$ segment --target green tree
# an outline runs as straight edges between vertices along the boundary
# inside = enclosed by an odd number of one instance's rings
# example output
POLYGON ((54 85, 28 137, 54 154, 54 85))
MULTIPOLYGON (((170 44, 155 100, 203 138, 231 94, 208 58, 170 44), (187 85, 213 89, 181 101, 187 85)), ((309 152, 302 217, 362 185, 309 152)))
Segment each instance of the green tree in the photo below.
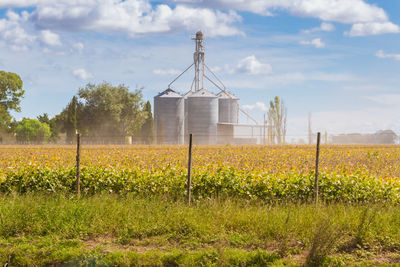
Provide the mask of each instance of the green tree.
POLYGON ((79 99, 83 104, 79 111, 78 126, 79 130, 92 137, 106 137, 110 139, 117 138, 123 138, 129 135, 135 135, 140 134, 140 130, 146 118, 146 114, 143 110, 143 105, 141 89, 137 89, 133 92, 129 91, 128 87, 122 85, 114 86, 105 82, 97 85, 93 84, 88 84, 85 88, 81 88, 78 93, 79 99))
POLYGON ((64 127, 66 134, 66 139, 67 143, 72 143, 74 142, 78 127, 77 126, 77 122, 78 120, 77 115, 78 105, 78 101, 76 96, 73 96, 73 97, 70 102, 67 106, 65 112, 64 127))
POLYGON ((31 119, 25 118, 21 120, 23 121, 17 122, 17 126, 15 128, 16 137, 18 142, 23 143, 36 143, 40 144, 44 142, 47 142, 51 135, 50 129, 49 125, 45 123, 41 123, 40 121, 36 119, 31 119))
POLYGON ((75 139, 75 133, 77 130, 84 136, 86 141, 103 142, 125 142, 127 136, 140 136, 142 127, 149 114, 151 117, 151 105, 150 108, 150 113, 144 111, 144 104, 142 98, 142 89, 137 89, 131 93, 126 86, 122 85, 114 86, 106 82, 99 84, 87 84, 84 88, 80 88, 77 96, 74 96, 71 101, 63 111, 54 117, 55 123, 60 132, 65 132, 67 135, 67 142, 72 143, 75 139))
POLYGON ((42 123, 46 123, 50 128, 51 135, 50 136, 48 141, 51 142, 55 143, 56 142, 59 140, 59 127, 57 124, 57 117, 53 117, 52 119, 49 119, 49 117, 47 113, 42 114, 44 115, 40 115, 36 118, 42 123))
POLYGON ((146 144, 152 144, 154 140, 154 122, 151 107, 150 101, 147 101, 144 106, 143 110, 146 116, 146 118, 142 127, 141 131, 141 135, 142 141, 146 144))
POLYGON ((73 96, 71 100, 63 110, 62 112, 54 117, 50 120, 51 126, 55 129, 52 131, 54 136, 53 140, 58 140, 59 138, 58 136, 59 132, 66 133, 66 142, 70 144, 75 141, 76 133, 78 129, 78 113, 81 108, 82 104, 78 102, 77 96, 73 96))
POLYGON ((44 115, 40 115, 36 118, 42 123, 46 123, 49 124, 50 119, 49 118, 47 113, 42 114, 44 115))
POLYGON ((271 128, 273 141, 279 144, 283 144, 286 142, 287 116, 287 109, 283 101, 277 96, 275 96, 274 100, 270 101, 270 105, 268 113, 268 117, 269 121, 272 126, 271 128))
POLYGON ((17 74, 9 72, 0 71, 0 127, 5 128, 9 127, 12 118, 9 112, 12 110, 19 112, 20 110, 20 101, 24 94, 23 85, 22 79, 17 74))

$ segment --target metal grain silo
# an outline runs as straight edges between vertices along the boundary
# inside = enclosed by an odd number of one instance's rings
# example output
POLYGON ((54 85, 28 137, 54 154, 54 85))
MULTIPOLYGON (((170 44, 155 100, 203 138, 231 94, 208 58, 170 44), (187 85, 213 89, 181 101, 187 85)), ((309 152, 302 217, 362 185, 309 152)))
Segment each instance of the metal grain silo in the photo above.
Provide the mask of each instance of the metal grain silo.
POLYGON ((188 104, 187 97, 188 97, 195 92, 191 90, 189 91, 183 96, 184 100, 184 143, 187 144, 188 144, 189 140, 188 121, 188 104))
POLYGON ((184 144, 184 101, 182 96, 176 92, 169 88, 154 97, 154 109, 155 131, 158 144, 184 144))
POLYGON ((195 143, 200 144, 216 144, 217 140, 218 107, 218 100, 217 96, 203 88, 197 91, 189 93, 186 97, 185 100, 187 112, 187 132, 193 134, 193 138, 195 143))
POLYGON ((239 111, 239 98, 238 98, 232 94, 225 90, 217 94, 219 105, 219 112, 218 110, 219 118, 219 123, 238 123, 239 111))

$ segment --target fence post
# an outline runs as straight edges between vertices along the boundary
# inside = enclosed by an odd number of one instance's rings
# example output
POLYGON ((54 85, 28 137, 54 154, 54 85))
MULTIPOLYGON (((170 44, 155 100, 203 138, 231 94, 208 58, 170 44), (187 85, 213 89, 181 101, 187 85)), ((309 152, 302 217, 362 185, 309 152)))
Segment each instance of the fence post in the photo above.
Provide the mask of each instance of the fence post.
POLYGON ((315 190, 314 194, 315 200, 315 204, 318 204, 318 183, 319 167, 319 163, 320 145, 320 139, 321 135, 319 131, 317 134, 317 139, 316 156, 315 174, 315 179, 314 190, 315 190))
POLYGON ((192 159, 192 134, 190 134, 189 139, 189 144, 188 161, 188 166, 187 183, 187 201, 190 206, 191 200, 191 177, 192 159))
POLYGON ((77 139, 77 143, 76 160, 76 181, 77 191, 77 195, 80 196, 80 135, 78 132, 76 135, 77 139))

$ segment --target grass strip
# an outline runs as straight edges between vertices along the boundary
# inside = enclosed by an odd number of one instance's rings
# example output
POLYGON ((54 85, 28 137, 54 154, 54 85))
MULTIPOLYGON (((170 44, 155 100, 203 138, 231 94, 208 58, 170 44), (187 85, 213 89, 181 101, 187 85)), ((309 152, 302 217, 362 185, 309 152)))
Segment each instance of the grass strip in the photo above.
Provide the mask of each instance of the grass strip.
POLYGON ((399 263, 400 243, 400 207, 394 205, 332 204, 318 206, 303 204, 270 204, 260 201, 251 201, 240 199, 209 199, 197 200, 189 207, 182 201, 159 197, 142 197, 102 194, 80 198, 67 194, 9 194, 0 196, 0 263, 12 265, 49 265, 68 264, 73 265, 91 263, 98 265, 177 266, 209 265, 222 266, 258 266, 286 264, 315 266, 331 263, 399 263))

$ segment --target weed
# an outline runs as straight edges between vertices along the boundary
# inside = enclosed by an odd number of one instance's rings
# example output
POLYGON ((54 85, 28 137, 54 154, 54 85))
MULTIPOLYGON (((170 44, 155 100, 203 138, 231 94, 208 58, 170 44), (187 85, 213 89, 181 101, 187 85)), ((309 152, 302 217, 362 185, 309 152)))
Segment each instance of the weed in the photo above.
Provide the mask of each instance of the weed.
POLYGON ((306 266, 321 266, 329 255, 330 255, 335 247, 338 243, 339 239, 343 236, 343 233, 337 225, 329 218, 322 218, 318 223, 312 242, 311 248, 307 256, 306 261, 306 266))

